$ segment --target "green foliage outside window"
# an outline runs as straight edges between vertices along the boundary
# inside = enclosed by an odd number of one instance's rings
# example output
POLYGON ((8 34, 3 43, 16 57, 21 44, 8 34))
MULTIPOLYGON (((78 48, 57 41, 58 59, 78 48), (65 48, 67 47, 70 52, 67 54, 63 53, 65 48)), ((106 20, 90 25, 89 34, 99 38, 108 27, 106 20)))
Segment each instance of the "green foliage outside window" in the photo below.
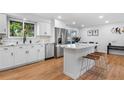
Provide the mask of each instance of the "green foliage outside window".
POLYGON ((10 36, 13 37, 22 37, 23 35, 22 31, 23 29, 23 23, 22 22, 14 21, 10 21, 10 36))
POLYGON ((27 37, 34 37, 34 24, 28 23, 24 23, 24 30, 26 34, 27 37))
POLYGON ((10 37, 23 37, 25 35, 27 37, 34 37, 35 24, 31 23, 26 23, 25 21, 24 26, 24 32, 23 29, 23 22, 15 21, 11 20, 9 21, 10 25, 9 23, 10 33, 10 37))

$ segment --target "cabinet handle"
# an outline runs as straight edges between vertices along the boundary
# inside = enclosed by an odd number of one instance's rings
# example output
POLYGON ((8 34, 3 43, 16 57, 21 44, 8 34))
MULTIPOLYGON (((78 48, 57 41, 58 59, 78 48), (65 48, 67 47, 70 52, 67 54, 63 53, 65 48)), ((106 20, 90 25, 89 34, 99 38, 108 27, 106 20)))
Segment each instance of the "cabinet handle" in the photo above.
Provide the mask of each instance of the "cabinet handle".
POLYGON ((8 48, 4 48, 4 50, 8 50, 8 48))
POLYGON ((40 49, 38 49, 38 52, 40 52, 40 49))
POLYGON ((11 53, 11 56, 13 56, 13 53, 11 53))
POLYGON ((21 48, 23 47, 18 47, 21 48))
POLYGON ((4 32, 6 32, 6 29, 4 27, 4 32))
POLYGON ((30 52, 28 51, 24 52, 27 54, 30 52))
POLYGON ((47 32, 44 32, 44 34, 47 34, 47 32))

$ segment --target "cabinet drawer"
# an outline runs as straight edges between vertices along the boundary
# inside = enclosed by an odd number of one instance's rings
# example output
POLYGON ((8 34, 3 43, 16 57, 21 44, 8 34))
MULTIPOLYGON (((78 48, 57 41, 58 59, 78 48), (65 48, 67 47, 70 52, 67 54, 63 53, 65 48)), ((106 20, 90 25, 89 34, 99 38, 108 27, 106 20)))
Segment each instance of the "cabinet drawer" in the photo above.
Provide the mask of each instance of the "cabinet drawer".
POLYGON ((2 51, 4 49, 0 47, 0 51, 2 51))
POLYGON ((0 47, 0 51, 8 51, 13 49, 13 47, 2 47, 1 49, 0 47))

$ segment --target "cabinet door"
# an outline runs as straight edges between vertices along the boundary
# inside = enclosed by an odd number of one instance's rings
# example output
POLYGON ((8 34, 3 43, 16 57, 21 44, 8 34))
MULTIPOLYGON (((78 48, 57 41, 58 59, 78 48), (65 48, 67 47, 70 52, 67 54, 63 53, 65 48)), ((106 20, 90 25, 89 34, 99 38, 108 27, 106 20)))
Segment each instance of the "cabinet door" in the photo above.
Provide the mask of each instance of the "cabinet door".
POLYGON ((5 48, 7 47, 3 48, 2 52, 1 50, 0 53, 0 69, 10 68, 10 67, 14 66, 14 55, 13 48, 5 48))
POLYGON ((50 57, 54 57, 54 44, 50 44, 50 51, 51 49, 50 57))
POLYGON ((38 60, 44 60, 45 58, 45 45, 39 45, 38 54, 38 60))
POLYGON ((4 67, 3 54, 2 55, 3 51, 0 51, 0 69, 3 69, 4 67))
POLYGON ((0 33, 6 34, 7 28, 7 16, 4 14, 0 14, 0 33))
POLYGON ((12 50, 5 50, 3 53, 3 60, 5 67, 10 67, 14 66, 14 54, 12 50))
POLYGON ((26 51, 24 46, 17 46, 19 47, 15 47, 14 52, 15 50, 15 65, 18 65, 26 63, 26 52, 24 51, 26 51))
POLYGON ((39 23, 39 35, 50 36, 51 34, 51 24, 49 23, 39 23))
POLYGON ((29 53, 28 58, 28 62, 31 62, 39 60, 38 59, 38 55, 37 46, 35 45, 31 45, 31 47, 30 45, 28 49, 29 53))
POLYGON ((46 24, 46 29, 47 35, 51 35, 51 24, 47 23, 46 24))

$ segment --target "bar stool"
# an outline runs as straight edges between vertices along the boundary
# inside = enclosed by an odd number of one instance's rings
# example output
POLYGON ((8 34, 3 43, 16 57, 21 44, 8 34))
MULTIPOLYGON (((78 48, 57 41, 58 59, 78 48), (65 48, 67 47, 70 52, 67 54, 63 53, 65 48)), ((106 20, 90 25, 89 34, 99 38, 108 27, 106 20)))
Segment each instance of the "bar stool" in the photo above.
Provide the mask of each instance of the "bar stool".
POLYGON ((87 60, 91 59, 89 60, 94 60, 95 62, 95 67, 94 65, 95 69, 97 67, 101 67, 99 66, 101 62, 100 61, 100 56, 97 56, 89 54, 85 56, 82 56, 83 59, 87 59, 86 65, 87 66, 83 67, 83 61, 81 65, 80 75, 81 77, 81 74, 82 70, 86 69, 86 72, 95 73, 101 74, 100 73, 98 69, 97 73, 95 70, 95 72, 91 70, 89 70, 90 63, 89 65, 89 62, 91 62, 87 60))
POLYGON ((101 61, 100 65, 100 69, 101 67, 103 69, 100 77, 102 78, 100 79, 105 78, 106 78, 107 74, 106 76, 108 70, 109 71, 110 70, 110 66, 108 62, 107 54, 102 52, 93 52, 95 53, 91 53, 90 55, 97 56, 99 56, 101 61))
POLYGON ((89 54, 95 56, 100 56, 102 63, 103 68, 107 69, 106 66, 107 68, 108 61, 107 54, 102 52, 96 52, 89 54), (104 67, 103 65, 104 63, 104 67))

